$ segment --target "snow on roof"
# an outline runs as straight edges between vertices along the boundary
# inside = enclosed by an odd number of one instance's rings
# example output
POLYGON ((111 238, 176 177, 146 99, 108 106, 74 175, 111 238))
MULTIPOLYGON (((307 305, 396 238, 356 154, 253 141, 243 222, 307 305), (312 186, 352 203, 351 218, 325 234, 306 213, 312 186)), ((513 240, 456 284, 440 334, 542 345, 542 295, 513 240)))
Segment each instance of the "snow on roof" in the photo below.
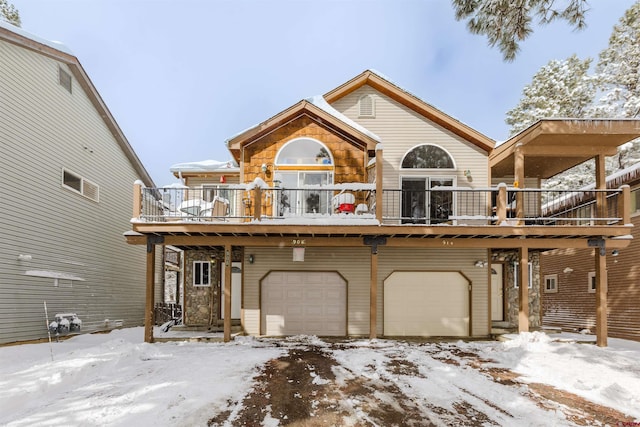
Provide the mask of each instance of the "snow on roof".
POLYGON ((170 167, 170 172, 208 172, 231 171, 239 171, 239 166, 232 160, 225 161, 211 160, 203 160, 205 161, 188 162, 175 164, 170 167))
POLYGON ((379 142, 381 142, 381 138, 361 125, 350 119, 346 116, 334 108, 320 95, 317 95, 310 98, 304 99, 308 102, 312 104, 333 116, 346 124, 362 133, 379 142))
POLYGON ((54 49, 73 56, 75 57, 75 55, 67 46, 60 42, 56 41, 48 40, 37 36, 21 28, 4 21, 0 18, 0 28, 2 28, 24 37, 41 44, 45 45, 54 49))

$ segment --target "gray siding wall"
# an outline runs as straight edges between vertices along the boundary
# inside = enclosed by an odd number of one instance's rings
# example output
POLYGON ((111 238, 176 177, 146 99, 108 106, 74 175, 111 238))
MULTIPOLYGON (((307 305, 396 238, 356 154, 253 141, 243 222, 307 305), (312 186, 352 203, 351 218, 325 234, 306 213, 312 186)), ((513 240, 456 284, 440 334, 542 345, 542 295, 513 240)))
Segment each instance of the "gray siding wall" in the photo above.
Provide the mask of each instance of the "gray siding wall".
MULTIPOLYGON (((71 94, 58 83, 58 65, 69 71, 66 65, 32 51, 0 41, 0 166, 3 178, 0 251, 0 343, 42 338, 47 336, 43 303, 48 303, 49 321, 58 312, 75 312, 83 321, 83 331, 102 329, 106 320, 124 320, 124 326, 143 325, 145 296, 145 247, 126 245, 122 233, 131 228, 133 182, 139 177, 75 78, 71 94), (62 186, 62 168, 67 169, 99 185, 99 203, 62 186), (85 280, 60 280, 56 287, 54 279, 25 275, 29 270, 69 274, 85 280), (18 260, 18 254, 31 255, 31 260, 18 260)), ((161 253, 159 249, 157 265, 161 268, 161 253)))
MULTIPOLYGON (((307 247, 305 251, 305 262, 292 262, 292 248, 286 248, 246 248, 244 256, 244 290, 242 303, 244 328, 247 333, 255 335, 260 334, 260 280, 271 271, 278 270, 305 271, 337 271, 346 279, 348 286, 347 302, 348 322, 348 334, 356 336, 369 334, 370 248, 321 248, 307 247), (254 264, 248 264, 248 256, 254 254, 254 264)), ((427 249, 414 249, 379 247, 378 267, 377 334, 383 334, 383 280, 395 271, 460 271, 472 281, 471 305, 472 336, 486 336, 490 333, 488 304, 489 292, 488 269, 473 267, 475 260, 487 260, 487 251, 483 249, 449 249, 445 250, 427 249)))

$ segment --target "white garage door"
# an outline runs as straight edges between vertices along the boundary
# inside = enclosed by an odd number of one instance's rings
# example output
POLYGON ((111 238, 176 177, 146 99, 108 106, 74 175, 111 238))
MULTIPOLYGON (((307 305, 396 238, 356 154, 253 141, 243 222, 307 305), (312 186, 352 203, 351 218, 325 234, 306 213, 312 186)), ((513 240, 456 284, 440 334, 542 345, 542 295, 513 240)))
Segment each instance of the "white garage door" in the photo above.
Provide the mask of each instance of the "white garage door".
POLYGON ((274 336, 302 334, 324 336, 346 336, 346 283, 340 275, 334 272, 272 272, 261 283, 261 334, 274 336))
POLYGON ((469 281, 458 272, 394 272, 384 282, 384 334, 390 336, 469 336, 469 281))

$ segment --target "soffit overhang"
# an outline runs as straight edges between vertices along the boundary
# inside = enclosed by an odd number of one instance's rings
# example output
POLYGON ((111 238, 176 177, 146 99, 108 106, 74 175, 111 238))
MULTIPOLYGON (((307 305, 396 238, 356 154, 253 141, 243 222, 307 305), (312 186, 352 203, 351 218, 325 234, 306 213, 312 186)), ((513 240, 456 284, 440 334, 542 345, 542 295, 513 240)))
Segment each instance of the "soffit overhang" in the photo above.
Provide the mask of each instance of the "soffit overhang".
POLYGON ((524 173, 526 178, 534 178, 547 179, 598 155, 609 156, 615 155, 619 146, 640 136, 640 120, 628 119, 544 119, 537 122, 500 145, 490 154, 489 159, 492 177, 514 177, 515 152, 519 149, 524 155, 524 173))

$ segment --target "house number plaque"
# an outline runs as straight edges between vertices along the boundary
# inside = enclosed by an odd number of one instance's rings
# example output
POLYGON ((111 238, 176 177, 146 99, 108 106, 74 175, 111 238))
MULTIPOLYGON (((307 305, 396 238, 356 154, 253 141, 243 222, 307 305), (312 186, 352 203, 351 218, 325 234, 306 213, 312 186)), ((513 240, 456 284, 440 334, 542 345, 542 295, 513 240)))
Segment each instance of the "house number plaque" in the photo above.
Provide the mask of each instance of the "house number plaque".
POLYGON ((306 240, 304 239, 292 239, 292 245, 304 245, 306 244, 306 240))

